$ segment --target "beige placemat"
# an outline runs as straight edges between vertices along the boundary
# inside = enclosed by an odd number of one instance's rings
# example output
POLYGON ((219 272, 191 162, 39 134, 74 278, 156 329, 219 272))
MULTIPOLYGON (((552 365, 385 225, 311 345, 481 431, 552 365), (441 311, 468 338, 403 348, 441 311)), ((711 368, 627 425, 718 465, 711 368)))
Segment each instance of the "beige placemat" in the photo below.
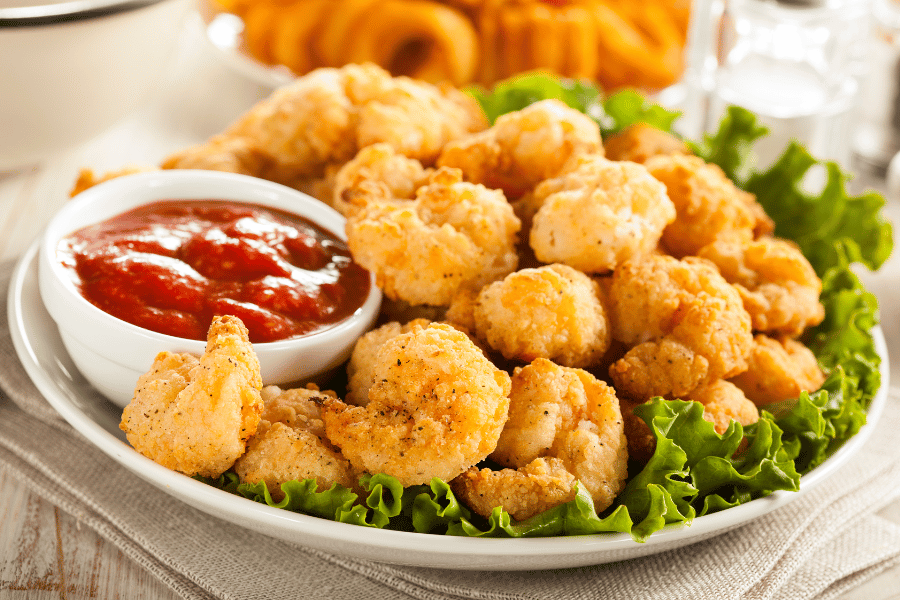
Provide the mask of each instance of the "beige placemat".
MULTIPOLYGON (((333 600, 367 598, 574 599, 603 597, 648 600, 676 598, 709 599, 785 599, 832 598, 900 561, 900 527, 874 514, 888 502, 900 499, 900 446, 894 438, 900 427, 900 389, 893 389, 879 426, 853 460, 832 477, 793 502, 738 529, 688 547, 640 559, 593 567, 535 572, 465 572, 394 566, 334 556, 269 538, 211 517, 165 494, 126 471, 69 427, 42 398, 22 369, 9 338, 5 291, 0 302, 0 386, 6 393, 0 396, 0 466, 22 480, 30 489, 88 525, 186 599, 326 598, 333 600)), ((0 289, 6 290, 11 264, 0 268, 0 289)))

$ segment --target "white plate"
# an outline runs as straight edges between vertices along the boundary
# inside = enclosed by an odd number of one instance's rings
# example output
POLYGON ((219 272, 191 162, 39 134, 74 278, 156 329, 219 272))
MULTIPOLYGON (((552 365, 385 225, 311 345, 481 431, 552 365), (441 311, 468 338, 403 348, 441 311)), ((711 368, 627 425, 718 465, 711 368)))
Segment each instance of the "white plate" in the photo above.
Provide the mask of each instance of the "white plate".
POLYGON ((205 37, 230 67, 259 84, 272 88, 278 87, 296 79, 296 75, 284 66, 276 66, 266 65, 252 57, 243 47, 243 22, 241 18, 233 14, 215 11, 212 7, 202 6, 201 15, 205 29, 205 37))
POLYGON ((691 526, 673 525, 653 534, 646 543, 635 543, 627 533, 531 539, 487 539, 429 535, 367 528, 320 519, 270 507, 208 486, 157 464, 135 452, 127 443, 118 427, 121 410, 103 398, 80 375, 67 354, 55 326, 43 306, 37 288, 36 244, 26 253, 14 272, 9 291, 9 324, 15 348, 28 374, 53 407, 80 433, 123 466, 178 499, 219 518, 277 538, 329 552, 378 561, 401 564, 456 569, 500 570, 525 570, 572 567, 617 561, 661 552, 706 539, 746 523, 801 496, 842 466, 860 447, 869 436, 882 411, 887 395, 888 381, 887 354, 882 330, 875 329, 876 347, 882 358, 882 387, 871 405, 867 424, 834 455, 802 479, 800 492, 780 492, 725 511, 696 518, 691 526))

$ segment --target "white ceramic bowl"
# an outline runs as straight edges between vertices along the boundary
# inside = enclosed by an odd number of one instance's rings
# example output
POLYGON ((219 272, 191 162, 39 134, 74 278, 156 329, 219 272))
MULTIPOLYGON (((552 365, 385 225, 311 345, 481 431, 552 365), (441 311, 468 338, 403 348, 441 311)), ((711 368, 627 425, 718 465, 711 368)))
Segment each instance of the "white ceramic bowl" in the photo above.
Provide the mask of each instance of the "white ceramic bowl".
MULTIPOLYGON (((137 378, 147 371, 159 351, 202 353, 206 342, 179 338, 150 331, 118 319, 97 308, 81 295, 69 270, 57 259, 57 242, 78 229, 102 221, 143 204, 166 199, 202 200, 215 199, 242 201, 281 209, 305 217, 344 240, 344 217, 321 202, 285 186, 246 176, 209 171, 169 170, 120 177, 88 189, 71 200, 51 220, 42 237, 38 260, 39 286, 42 301, 59 329, 64 344, 78 369, 95 388, 119 406, 124 406, 131 400, 137 378)), ((298 338, 254 345, 265 385, 318 380, 347 360, 356 339, 371 327, 380 311, 381 295, 372 277, 369 294, 362 307, 344 321, 323 330, 298 338)))
POLYGON ((66 2, 59 0, 13 0, 12 5, 4 2, 0 8, 0 80, 0 172, 28 166, 98 135, 140 106, 161 83, 172 64, 185 19, 194 0, 77 0, 66 2))

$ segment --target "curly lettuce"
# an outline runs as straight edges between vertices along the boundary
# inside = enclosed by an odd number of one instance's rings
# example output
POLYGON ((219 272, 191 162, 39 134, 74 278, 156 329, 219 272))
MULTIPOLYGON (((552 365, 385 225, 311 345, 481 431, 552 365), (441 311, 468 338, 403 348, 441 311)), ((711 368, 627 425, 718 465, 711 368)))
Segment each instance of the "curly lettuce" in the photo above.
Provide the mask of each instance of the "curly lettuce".
MULTIPOLYGON (((834 163, 817 161, 800 145, 792 143, 769 169, 755 172, 750 165, 753 144, 768 132, 749 111, 731 106, 717 131, 690 143, 694 153, 719 166, 740 187, 753 193, 776 223, 776 235, 796 241, 824 282, 821 300, 827 312, 824 322, 807 332, 805 340, 828 375, 820 390, 767 408, 756 423, 745 428, 734 421, 721 436, 704 417, 700 403, 654 399, 634 409, 656 438, 656 452, 640 471, 632 475, 612 507, 598 515, 589 494, 578 484, 574 500, 518 523, 499 507, 486 519, 471 514, 443 480, 404 489, 395 478, 380 474, 361 478, 365 499, 341 486, 319 491, 314 480, 283 483, 284 499, 275 503, 264 484, 240 484, 232 472, 206 483, 268 505, 343 522, 426 533, 476 537, 536 537, 614 532, 629 533, 638 543, 668 524, 689 524, 694 518, 740 505, 779 490, 799 490, 801 475, 818 466, 861 429, 866 419, 866 411, 880 384, 880 360, 870 331, 878 322, 877 303, 850 268, 854 262, 876 270, 892 251, 892 230, 881 214, 884 198, 871 191, 855 197, 846 192, 847 175, 834 163), (818 169, 825 181, 818 192, 808 191, 808 175, 818 169)), ((636 92, 628 90, 607 96, 588 83, 533 73, 498 84, 493 90, 470 89, 492 123, 501 115, 543 99, 556 98, 594 118, 605 137, 639 121, 670 132, 679 114, 656 105, 636 92)))

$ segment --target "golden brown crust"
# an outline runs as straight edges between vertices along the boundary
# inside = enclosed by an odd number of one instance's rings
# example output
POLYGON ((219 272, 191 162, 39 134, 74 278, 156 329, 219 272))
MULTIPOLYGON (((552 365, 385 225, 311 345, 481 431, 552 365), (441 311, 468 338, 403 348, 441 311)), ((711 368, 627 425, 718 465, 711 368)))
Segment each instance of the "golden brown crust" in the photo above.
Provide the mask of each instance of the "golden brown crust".
POLYGON ((120 427, 125 432, 129 442, 137 451, 168 468, 190 475, 218 476, 230 468, 245 451, 247 441, 256 431, 262 409, 260 390, 262 386, 258 362, 249 340, 247 330, 236 316, 214 317, 210 328, 206 350, 199 360, 188 354, 159 353, 150 371, 139 378, 133 399, 124 410, 120 427))
POLYGON ((338 446, 357 471, 393 475, 405 486, 429 483, 433 477, 449 481, 484 458, 494 450, 507 415, 510 384, 509 376, 492 365, 466 335, 448 325, 433 324, 426 328, 414 328, 385 342, 377 352, 373 386, 369 390, 369 402, 365 407, 349 406, 335 399, 324 401, 322 416, 329 439, 338 446))
POLYGON ((731 382, 738 386, 758 407, 799 397, 802 391, 812 392, 818 390, 826 379, 814 354, 800 342, 787 337, 772 338, 759 333, 754 338, 753 348, 748 358, 749 367, 746 371, 732 378, 731 382))

